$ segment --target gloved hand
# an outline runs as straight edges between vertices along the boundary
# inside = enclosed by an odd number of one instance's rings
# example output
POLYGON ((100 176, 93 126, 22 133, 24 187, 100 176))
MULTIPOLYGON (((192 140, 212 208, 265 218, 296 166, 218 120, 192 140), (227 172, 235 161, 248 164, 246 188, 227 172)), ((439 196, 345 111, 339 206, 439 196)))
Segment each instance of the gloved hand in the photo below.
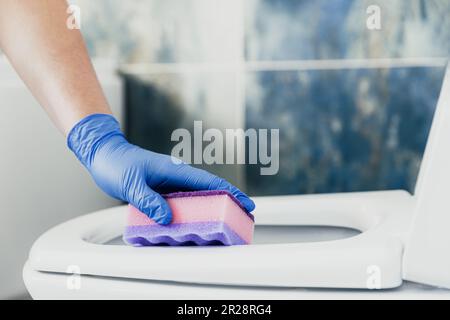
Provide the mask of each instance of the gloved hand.
POLYGON ((98 186, 110 196, 130 203, 158 223, 167 224, 171 222, 172 214, 169 206, 160 193, 195 190, 226 190, 233 194, 249 212, 254 211, 255 205, 251 199, 235 187, 223 179, 204 171, 180 162, 169 156, 148 151, 128 143, 120 129, 119 124, 113 116, 105 114, 93 114, 83 119, 72 128, 67 138, 69 147, 88 170, 98 186))

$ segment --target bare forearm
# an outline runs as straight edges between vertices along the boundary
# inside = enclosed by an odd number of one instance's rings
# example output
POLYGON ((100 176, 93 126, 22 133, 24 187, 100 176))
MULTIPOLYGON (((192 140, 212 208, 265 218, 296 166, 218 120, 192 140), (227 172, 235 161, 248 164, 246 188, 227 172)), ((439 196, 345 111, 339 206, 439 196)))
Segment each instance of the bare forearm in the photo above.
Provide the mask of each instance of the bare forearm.
POLYGON ((21 77, 61 131, 66 134, 79 120, 92 113, 111 113, 99 84, 87 53, 81 34, 79 30, 67 28, 66 23, 67 15, 66 11, 68 6, 65 0, 0 0, 0 46, 11 62, 21 77))

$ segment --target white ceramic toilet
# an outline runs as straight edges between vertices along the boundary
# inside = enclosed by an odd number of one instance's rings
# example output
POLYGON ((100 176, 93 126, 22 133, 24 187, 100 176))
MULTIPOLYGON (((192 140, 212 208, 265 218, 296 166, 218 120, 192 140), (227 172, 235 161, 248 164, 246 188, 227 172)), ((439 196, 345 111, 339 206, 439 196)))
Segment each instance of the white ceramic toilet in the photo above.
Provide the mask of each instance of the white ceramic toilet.
POLYGON ((136 248, 125 245, 120 239, 125 223, 126 207, 122 206, 101 211, 77 218, 55 227, 44 234, 34 243, 23 272, 25 284, 33 298, 42 299, 278 299, 339 298, 450 298, 450 276, 450 67, 448 67, 423 160, 414 196, 402 191, 390 191, 318 195, 266 197, 255 198, 257 209, 255 213, 256 220, 255 243, 248 246, 220 247, 154 247, 136 248), (324 237, 324 233, 318 232, 317 226, 343 227, 342 231, 330 228, 334 239, 349 235, 353 236, 334 240, 324 237), (305 238, 317 241, 305 243, 305 238))

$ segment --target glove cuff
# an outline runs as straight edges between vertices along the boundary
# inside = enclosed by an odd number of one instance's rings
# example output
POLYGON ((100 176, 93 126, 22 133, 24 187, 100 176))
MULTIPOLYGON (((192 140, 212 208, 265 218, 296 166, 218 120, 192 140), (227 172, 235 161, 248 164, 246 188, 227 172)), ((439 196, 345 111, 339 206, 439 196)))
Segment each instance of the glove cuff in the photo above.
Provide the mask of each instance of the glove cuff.
POLYGON ((67 137, 67 143, 68 147, 76 156, 83 165, 89 168, 97 149, 102 145, 105 140, 113 136, 124 136, 120 129, 120 126, 118 122, 112 115, 106 114, 91 114, 80 121, 71 129, 67 137))

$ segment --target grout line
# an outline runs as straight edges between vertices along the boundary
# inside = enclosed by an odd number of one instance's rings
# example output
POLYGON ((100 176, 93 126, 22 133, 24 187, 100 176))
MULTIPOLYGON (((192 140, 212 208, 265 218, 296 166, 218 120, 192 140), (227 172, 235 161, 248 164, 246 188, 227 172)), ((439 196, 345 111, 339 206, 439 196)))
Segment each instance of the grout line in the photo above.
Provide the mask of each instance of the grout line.
POLYGON ((214 63, 151 63, 125 64, 120 68, 121 72, 125 74, 140 75, 166 73, 228 72, 245 71, 249 72, 266 71, 283 71, 322 70, 368 69, 377 68, 394 68, 417 67, 444 67, 447 63, 449 59, 444 57, 437 57, 435 58, 394 58, 372 59, 345 59, 323 60, 303 60, 281 61, 244 61, 241 66, 237 66, 234 62, 214 63))
POLYGON ((284 61, 254 61, 247 62, 247 71, 253 71, 302 70, 310 70, 349 69, 372 68, 391 68, 414 67, 442 67, 446 65, 448 60, 447 58, 403 58, 399 59, 388 58, 384 59, 362 59, 310 60, 284 61))

